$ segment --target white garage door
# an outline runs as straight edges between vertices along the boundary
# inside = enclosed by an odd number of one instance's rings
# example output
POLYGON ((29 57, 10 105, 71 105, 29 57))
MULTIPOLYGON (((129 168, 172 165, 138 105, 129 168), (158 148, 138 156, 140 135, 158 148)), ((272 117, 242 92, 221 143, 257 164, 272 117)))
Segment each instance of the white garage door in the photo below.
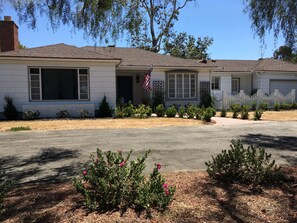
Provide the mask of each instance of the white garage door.
POLYGON ((296 89, 296 95, 295 99, 297 102, 297 80, 271 80, 270 83, 270 94, 274 92, 275 89, 278 89, 281 93, 285 95, 289 93, 292 89, 296 89))

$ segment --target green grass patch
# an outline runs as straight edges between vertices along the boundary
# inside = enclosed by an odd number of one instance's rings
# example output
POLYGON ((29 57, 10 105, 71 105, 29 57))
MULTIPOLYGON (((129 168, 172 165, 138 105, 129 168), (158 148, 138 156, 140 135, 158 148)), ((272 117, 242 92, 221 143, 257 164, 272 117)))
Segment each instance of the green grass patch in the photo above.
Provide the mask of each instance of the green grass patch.
POLYGON ((24 127, 23 126, 19 126, 17 127, 13 127, 8 130, 9 131, 16 131, 14 132, 19 131, 28 131, 32 129, 28 126, 24 127))

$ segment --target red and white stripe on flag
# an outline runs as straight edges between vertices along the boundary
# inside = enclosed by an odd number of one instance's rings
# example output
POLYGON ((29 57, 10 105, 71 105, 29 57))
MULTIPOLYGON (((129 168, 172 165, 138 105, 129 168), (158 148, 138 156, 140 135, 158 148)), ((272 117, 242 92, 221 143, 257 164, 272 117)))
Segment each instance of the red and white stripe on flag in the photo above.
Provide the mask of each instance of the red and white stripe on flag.
POLYGON ((147 74, 145 76, 143 81, 142 86, 146 91, 150 91, 152 90, 151 87, 151 77, 152 67, 151 67, 147 74))

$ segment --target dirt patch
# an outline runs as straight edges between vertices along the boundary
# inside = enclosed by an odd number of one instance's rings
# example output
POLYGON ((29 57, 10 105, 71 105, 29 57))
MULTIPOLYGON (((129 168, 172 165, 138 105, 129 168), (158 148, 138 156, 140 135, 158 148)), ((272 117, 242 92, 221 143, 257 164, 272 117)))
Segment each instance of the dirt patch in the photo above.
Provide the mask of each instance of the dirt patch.
POLYGON ((17 127, 21 126, 24 127, 29 127, 33 130, 37 130, 41 131, 46 130, 64 130, 87 129, 110 129, 133 128, 146 128, 172 126, 198 126, 203 124, 202 121, 192 119, 170 118, 160 118, 138 119, 129 118, 125 119, 91 119, 81 120, 77 119, 61 120, 45 120, 23 121, 0 121, 0 131, 7 131, 13 127, 17 127))
POLYGON ((290 174, 291 181, 283 184, 278 187, 263 189, 263 193, 253 193, 248 187, 238 185, 228 186, 219 184, 211 180, 208 176, 205 171, 168 173, 164 174, 168 183, 177 187, 174 202, 171 204, 170 209, 162 213, 153 212, 153 218, 148 220, 144 214, 137 216, 133 211, 129 210, 121 217, 119 212, 107 213, 88 213, 81 205, 82 199, 75 191, 71 183, 40 185, 20 185, 11 192, 5 202, 6 210, 0 219, 5 223, 18 222, 40 222, 44 223, 49 222, 53 223, 58 222, 83 222, 87 223, 96 222, 174 222, 178 223, 187 222, 274 222, 296 222, 297 218, 297 166, 284 168, 285 173, 290 174))

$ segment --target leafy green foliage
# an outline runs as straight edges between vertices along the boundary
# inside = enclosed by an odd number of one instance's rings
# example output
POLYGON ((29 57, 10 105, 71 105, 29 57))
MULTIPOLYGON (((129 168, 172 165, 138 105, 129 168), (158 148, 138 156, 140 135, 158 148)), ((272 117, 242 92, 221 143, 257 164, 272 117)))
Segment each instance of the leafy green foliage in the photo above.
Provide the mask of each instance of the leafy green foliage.
POLYGON ((23 119, 26 120, 34 120, 38 118, 40 116, 40 112, 38 110, 36 111, 28 110, 30 111, 23 112, 23 119))
POLYGON ((251 110, 254 111, 257 109, 257 103, 258 102, 254 101, 251 106, 251 110))
POLYGON ((85 119, 90 118, 91 115, 88 110, 87 110, 84 109, 80 111, 80 118, 85 119))
POLYGON ((118 210, 123 213, 129 208, 131 208, 138 212, 146 211, 149 216, 152 209, 164 211, 172 201, 176 188, 165 183, 165 179, 160 174, 161 164, 156 164, 151 174, 147 178, 143 173, 146 167, 145 162, 150 152, 148 150, 142 157, 140 156, 135 160, 130 161, 131 151, 124 157, 122 151, 114 152, 109 151, 104 153, 101 150, 97 149, 97 153, 91 155, 91 162, 87 164, 85 168, 82 172, 82 176, 73 180, 74 185, 79 193, 83 195, 85 199, 85 204, 88 209, 92 211, 96 210, 101 211, 114 211, 118 210))
POLYGON ((13 132, 22 131, 28 131, 32 129, 28 126, 27 127, 19 126, 17 127, 13 127, 8 130, 11 131, 15 131, 13 132))
POLYGON ((290 62, 297 63, 297 53, 295 49, 294 51, 291 47, 284 45, 285 46, 281 46, 276 50, 275 50, 273 55, 274 59, 277 59, 286 61, 290 62))
POLYGON ((263 112, 262 110, 258 109, 256 109, 254 113, 254 115, 253 119, 256 121, 261 119, 263 112))
POLYGON ((173 117, 175 117, 177 113, 177 111, 175 107, 176 106, 171 106, 167 108, 166 111, 166 115, 168 118, 173 117))
POLYGON ((147 114, 151 113, 152 110, 151 110, 150 106, 147 106, 143 104, 140 104, 135 110, 135 117, 140 118, 144 118, 149 116, 147 114))
POLYGON ((112 110, 108 102, 107 103, 107 99, 105 95, 104 96, 99 106, 98 117, 104 118, 107 117, 112 117, 112 110))
POLYGON ((259 108, 260 110, 267 111, 268 109, 268 103, 262 103, 264 102, 260 103, 259 108))
POLYGON ((163 104, 163 105, 165 104, 164 99, 164 92, 159 90, 154 92, 153 105, 154 110, 158 105, 163 104))
POLYGON ((220 117, 226 117, 226 113, 227 115, 226 109, 223 108, 221 111, 220 117))
POLYGON ((14 181, 6 179, 4 175, 5 174, 3 170, 1 173, 0 171, 0 214, 1 216, 1 212, 3 207, 3 202, 7 195, 7 194, 11 189, 14 184, 14 181))
POLYGON ((287 103, 282 103, 280 106, 281 110, 290 110, 291 108, 291 104, 287 103))
POLYGON ((71 117, 70 113, 68 111, 64 109, 60 109, 58 113, 56 113, 57 117, 61 119, 67 119, 71 117))
POLYGON ((211 118, 215 115, 216 111, 214 108, 210 107, 209 107, 205 109, 201 118, 202 118, 203 121, 207 122, 211 122, 211 118))
POLYGON ((126 114, 123 107, 119 106, 118 105, 115 109, 114 114, 115 118, 123 118, 127 116, 125 116, 126 114))
POLYGON ((241 118, 244 119, 248 119, 249 117, 249 111, 250 107, 247 105, 243 105, 241 109, 241 118))
POLYGON ((124 105, 124 109, 125 117, 133 117, 135 114, 135 108, 131 101, 129 101, 127 105, 124 105))
POLYGON ((180 106, 179 109, 178 114, 180 118, 183 118, 186 112, 186 110, 184 106, 180 106))
POLYGON ((166 39, 164 46, 164 50, 165 54, 176 57, 187 59, 193 59, 200 60, 209 59, 209 55, 207 52, 208 48, 213 42, 213 38, 206 37, 202 38, 198 36, 197 41, 193 35, 189 35, 185 32, 182 32, 177 35, 175 34, 170 37, 171 38, 166 39))
POLYGON ((163 117, 165 114, 165 108, 163 104, 159 104, 156 108, 155 111, 157 116, 159 117, 163 117))
POLYGON ((187 107, 186 112, 188 116, 188 118, 194 118, 194 117, 197 113, 197 107, 195 105, 189 104, 187 107))
POLYGON ((13 102, 13 97, 12 99, 9 95, 5 95, 4 100, 6 103, 7 104, 3 106, 4 110, 4 114, 7 119, 12 120, 16 119, 18 115, 18 113, 16 108, 13 102))
POLYGON ((206 162, 207 170, 209 176, 219 181, 231 183, 235 183, 252 184, 255 186, 259 185, 263 185, 271 183, 277 183, 281 179, 279 169, 275 164, 275 160, 271 160, 271 154, 267 154, 264 148, 257 148, 253 146, 244 147, 240 140, 231 140, 230 150, 223 150, 220 154, 215 157, 212 157, 212 161, 206 162))
POLYGON ((279 103, 275 103, 274 106, 274 111, 280 111, 281 107, 279 103))
POLYGON ((241 106, 238 104, 233 104, 229 106, 231 107, 230 108, 233 113, 232 116, 232 118, 237 118, 239 114, 241 111, 241 106))

